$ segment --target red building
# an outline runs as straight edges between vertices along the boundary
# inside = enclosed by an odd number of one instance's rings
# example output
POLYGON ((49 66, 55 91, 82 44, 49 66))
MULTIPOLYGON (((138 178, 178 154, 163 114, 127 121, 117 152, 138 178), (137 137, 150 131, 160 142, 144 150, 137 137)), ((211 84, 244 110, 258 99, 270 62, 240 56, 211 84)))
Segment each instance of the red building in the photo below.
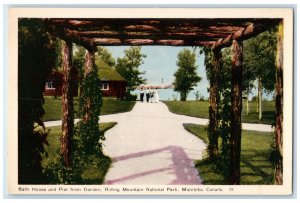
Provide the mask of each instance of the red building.
MULTIPOLYGON (((62 94, 63 76, 63 75, 62 71, 57 70, 53 70, 48 77, 46 81, 44 93, 45 96, 61 96, 62 94)), ((78 95, 78 84, 79 78, 77 69, 73 68, 71 71, 71 80, 73 83, 72 95, 75 97, 79 96, 78 95)))
POLYGON ((115 97, 121 99, 125 98, 126 88, 126 80, 113 68, 107 65, 102 59, 98 57, 95 62, 98 68, 99 77, 101 82, 100 83, 100 87, 102 94, 102 96, 107 97, 115 97))
MULTIPOLYGON (((96 64, 98 68, 98 73, 100 81, 100 87, 102 94, 102 96, 107 97, 115 97, 120 99, 124 98, 126 90, 126 80, 113 68, 107 65, 101 58, 96 58, 96 64)), ((62 96, 63 75, 61 71, 53 70, 47 79, 46 82, 44 94, 46 96, 62 96)), ((78 87, 79 75, 77 69, 72 69, 71 74, 71 79, 74 83, 74 89, 70 91, 72 91, 73 96, 78 97, 78 87)))

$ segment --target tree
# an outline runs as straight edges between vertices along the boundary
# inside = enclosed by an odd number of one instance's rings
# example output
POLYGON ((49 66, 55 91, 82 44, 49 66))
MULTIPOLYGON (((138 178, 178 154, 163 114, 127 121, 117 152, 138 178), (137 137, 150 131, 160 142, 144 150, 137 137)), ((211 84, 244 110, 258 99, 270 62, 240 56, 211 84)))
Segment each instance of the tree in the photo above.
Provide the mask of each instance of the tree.
POLYGON ((98 47, 98 51, 95 53, 99 56, 100 56, 103 61, 107 63, 110 67, 114 67, 116 64, 116 62, 111 53, 107 48, 103 47, 98 47))
POLYGON ((142 76, 145 72, 146 71, 141 72, 138 67, 143 64, 143 58, 146 58, 146 55, 141 53, 141 47, 139 46, 131 46, 131 47, 127 49, 124 51, 125 55, 123 58, 119 58, 117 59, 116 70, 118 73, 126 79, 127 83, 126 95, 130 95, 130 92, 136 89, 137 86, 146 82, 146 79, 143 79, 142 76))
POLYGON ((196 71, 197 67, 195 64, 196 62, 196 56, 195 51, 192 52, 188 49, 183 49, 182 51, 178 53, 177 57, 177 61, 176 63, 178 67, 178 68, 174 75, 175 77, 175 81, 173 82, 174 88, 174 90, 180 92, 180 95, 181 101, 185 101, 189 92, 194 89, 192 88, 197 85, 197 83, 201 81, 202 77, 198 76, 196 71))
POLYGON ((249 39, 244 42, 244 70, 248 72, 250 76, 251 74, 250 80, 257 80, 258 92, 258 103, 259 121, 262 117, 262 93, 264 89, 268 93, 273 91, 275 87, 275 72, 276 70, 275 65, 276 43, 277 45, 276 34, 276 30, 272 29, 261 34, 254 38, 249 39))
POLYGON ((73 59, 73 66, 78 70, 79 76, 79 82, 78 80, 79 86, 79 97, 81 97, 82 89, 81 91, 82 80, 84 77, 84 69, 85 59, 86 49, 84 47, 76 45, 74 45, 74 51, 75 51, 73 59))

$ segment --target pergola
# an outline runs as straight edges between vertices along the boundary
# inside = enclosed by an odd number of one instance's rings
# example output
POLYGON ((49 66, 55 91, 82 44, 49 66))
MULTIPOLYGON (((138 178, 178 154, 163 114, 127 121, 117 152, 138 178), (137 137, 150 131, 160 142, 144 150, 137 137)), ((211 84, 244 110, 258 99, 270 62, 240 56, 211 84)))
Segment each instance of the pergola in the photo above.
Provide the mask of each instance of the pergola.
MULTIPOLYGON (((44 21, 48 24, 51 32, 64 40, 64 50, 63 63, 64 83, 62 100, 64 104, 63 111, 62 126, 63 130, 62 139, 62 152, 66 163, 68 163, 69 151, 67 148, 70 138, 70 129, 73 125, 72 117, 72 106, 68 106, 67 100, 72 101, 72 98, 68 88, 70 81, 70 72, 72 64, 72 43, 79 44, 87 49, 85 69, 85 75, 88 75, 94 63, 94 56, 97 46, 141 45, 191 46, 200 46, 211 47, 213 54, 213 69, 212 67, 213 78, 210 82, 210 101, 209 128, 213 137, 209 138, 213 140, 218 140, 218 107, 218 89, 220 74, 220 69, 222 68, 221 57, 221 48, 232 46, 232 64, 231 121, 230 152, 234 158, 230 160, 230 175, 232 184, 239 184, 240 169, 241 129, 242 95, 242 68, 243 54, 242 41, 255 36, 279 24, 276 64, 276 138, 277 147, 281 152, 282 146, 282 95, 283 97, 282 66, 283 55, 282 46, 282 29, 283 23, 281 19, 271 18, 143 18, 139 19, 133 18, 101 18, 97 19, 89 18, 82 19, 78 18, 68 19, 51 18, 44 21)), ((210 146, 212 154, 218 146, 210 146)), ((282 168, 278 167, 277 172, 282 174, 282 168)))

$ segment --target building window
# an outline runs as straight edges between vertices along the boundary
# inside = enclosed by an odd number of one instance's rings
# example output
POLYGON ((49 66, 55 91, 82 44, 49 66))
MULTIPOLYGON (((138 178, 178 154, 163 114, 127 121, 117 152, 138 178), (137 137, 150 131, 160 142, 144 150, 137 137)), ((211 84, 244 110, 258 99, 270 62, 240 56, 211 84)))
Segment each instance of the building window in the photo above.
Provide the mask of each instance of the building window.
POLYGON ((53 82, 54 81, 47 81, 45 86, 46 86, 47 89, 54 89, 53 82))
POLYGON ((100 89, 103 90, 109 90, 109 84, 107 83, 100 83, 100 89))

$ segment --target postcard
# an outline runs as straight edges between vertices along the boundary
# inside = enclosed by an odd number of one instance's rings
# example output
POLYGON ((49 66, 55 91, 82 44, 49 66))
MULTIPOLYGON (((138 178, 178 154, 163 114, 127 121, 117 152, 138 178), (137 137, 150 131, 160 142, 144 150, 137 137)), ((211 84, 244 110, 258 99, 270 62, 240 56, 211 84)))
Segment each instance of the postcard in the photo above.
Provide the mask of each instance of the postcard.
POLYGON ((289 8, 52 8, 10 7, 8 11, 8 115, 7 138, 8 142, 7 187, 9 194, 54 195, 68 194, 95 195, 291 195, 293 178, 293 35, 293 10, 289 8))

